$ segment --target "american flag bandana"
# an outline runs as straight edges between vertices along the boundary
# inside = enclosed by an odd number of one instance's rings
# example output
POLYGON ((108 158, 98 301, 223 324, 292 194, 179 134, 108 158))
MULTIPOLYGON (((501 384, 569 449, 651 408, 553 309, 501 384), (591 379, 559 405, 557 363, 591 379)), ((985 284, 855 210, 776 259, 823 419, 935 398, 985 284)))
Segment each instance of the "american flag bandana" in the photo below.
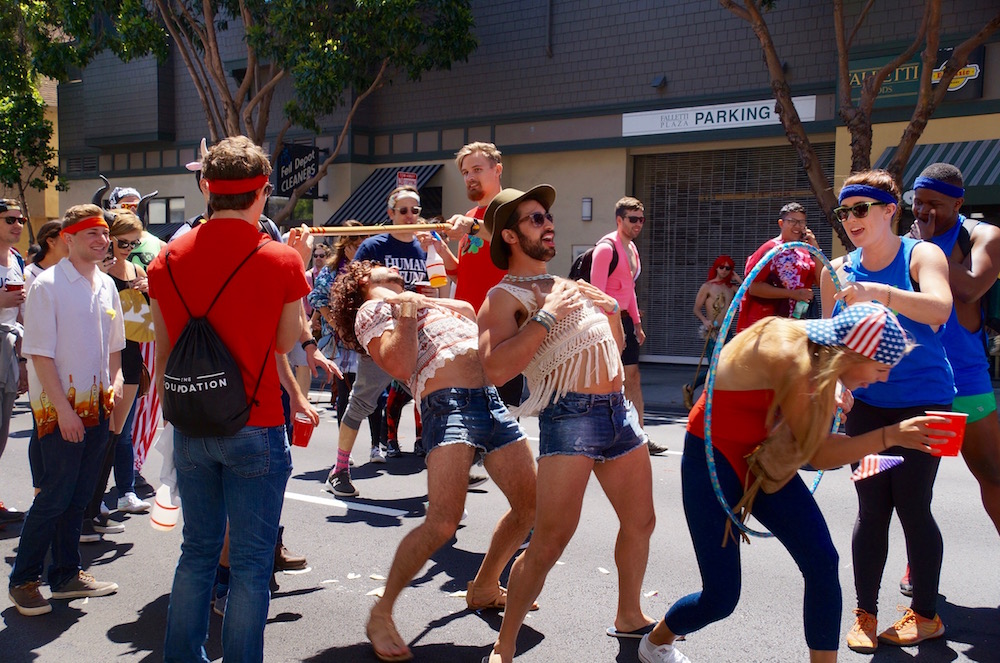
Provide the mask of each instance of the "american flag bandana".
POLYGON ((851 475, 851 480, 856 482, 870 477, 903 463, 904 458, 900 456, 891 456, 885 455, 871 454, 864 457, 860 462, 858 467, 851 475))
POLYGON ((809 339, 816 343, 826 346, 842 345, 868 358, 890 366, 895 366, 907 352, 907 335, 900 322, 890 310, 878 303, 868 302, 845 307, 833 318, 807 321, 806 326, 809 339))

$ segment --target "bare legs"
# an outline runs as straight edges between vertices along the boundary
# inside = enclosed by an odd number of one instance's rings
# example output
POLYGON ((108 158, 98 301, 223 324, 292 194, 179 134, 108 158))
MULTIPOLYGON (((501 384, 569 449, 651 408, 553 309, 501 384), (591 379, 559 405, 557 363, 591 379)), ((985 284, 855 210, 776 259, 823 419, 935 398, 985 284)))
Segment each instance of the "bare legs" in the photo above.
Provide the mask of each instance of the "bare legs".
POLYGON ((638 364, 625 366, 624 389, 626 398, 632 402, 638 414, 640 426, 644 426, 644 403, 641 385, 640 373, 638 364))
POLYGON ((978 421, 968 424, 963 444, 962 454, 970 470, 980 484, 983 506, 1000 534, 1000 422, 995 412, 978 421))

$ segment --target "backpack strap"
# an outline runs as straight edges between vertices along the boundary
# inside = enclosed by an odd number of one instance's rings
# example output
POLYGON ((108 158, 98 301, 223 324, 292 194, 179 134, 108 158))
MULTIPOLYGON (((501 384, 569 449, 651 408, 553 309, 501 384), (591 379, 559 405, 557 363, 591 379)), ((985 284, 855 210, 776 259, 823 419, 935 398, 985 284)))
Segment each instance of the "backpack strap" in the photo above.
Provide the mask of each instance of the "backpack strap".
POLYGON ((612 248, 613 256, 611 261, 609 265, 608 276, 609 276, 613 273, 617 266, 619 258, 616 247, 614 241, 607 238, 601 238, 598 242, 598 244, 602 243, 606 243, 612 248))
POLYGON ((977 220, 966 218, 963 222, 958 234, 956 242, 962 253, 963 259, 968 256, 971 251, 972 246, 971 235, 976 227, 980 222, 977 220))
MULTIPOLYGON (((241 268, 264 246, 274 240, 268 239, 256 246, 241 262, 225 281, 219 290, 206 311, 201 317, 207 317, 210 311, 232 279, 241 268)), ((165 256, 164 262, 167 268, 168 274, 187 313, 189 318, 194 317, 182 296, 172 273, 169 262, 170 251, 168 250, 165 256)))

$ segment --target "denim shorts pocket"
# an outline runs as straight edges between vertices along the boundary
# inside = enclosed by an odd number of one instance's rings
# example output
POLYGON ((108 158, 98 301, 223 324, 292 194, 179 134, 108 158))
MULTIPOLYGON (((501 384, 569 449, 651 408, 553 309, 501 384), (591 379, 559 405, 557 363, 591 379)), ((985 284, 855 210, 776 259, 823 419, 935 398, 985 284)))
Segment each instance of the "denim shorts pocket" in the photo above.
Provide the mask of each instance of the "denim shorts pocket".
POLYGON ((553 406, 550 417, 552 421, 562 421, 580 417, 585 417, 591 412, 592 406, 590 400, 562 399, 553 406))
POLYGON ((425 398, 421 410, 421 418, 428 420, 435 417, 444 417, 455 411, 463 411, 469 407, 471 400, 468 391, 456 392, 449 390, 443 390, 431 394, 425 398))
POLYGON ((250 478, 262 476, 268 474, 270 467, 269 429, 262 427, 248 427, 231 437, 223 438, 221 445, 221 452, 225 460, 225 464, 233 473, 242 478, 250 478))

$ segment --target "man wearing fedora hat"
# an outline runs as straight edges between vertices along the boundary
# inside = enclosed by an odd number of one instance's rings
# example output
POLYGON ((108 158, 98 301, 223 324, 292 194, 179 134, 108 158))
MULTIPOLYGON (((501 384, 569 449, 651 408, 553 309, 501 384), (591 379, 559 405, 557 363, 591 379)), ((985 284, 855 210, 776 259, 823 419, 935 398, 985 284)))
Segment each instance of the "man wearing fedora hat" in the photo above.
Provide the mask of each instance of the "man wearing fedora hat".
POLYGON ((639 599, 655 517, 653 512, 650 461, 635 408, 624 398, 621 353, 624 340, 618 302, 588 283, 578 283, 547 274, 547 262, 555 256, 555 225, 550 210, 557 196, 553 187, 543 184, 524 192, 506 188, 493 199, 483 221, 491 230, 491 258, 496 266, 509 272, 489 294, 479 313, 480 356, 489 379, 500 385, 519 372, 526 376, 530 395, 513 413, 520 415, 538 415, 540 433, 535 527, 531 545, 512 565, 504 620, 488 663, 509 663, 514 657, 517 633, 551 569, 576 529, 589 476, 593 471, 619 517, 620 525, 615 551, 619 582, 618 614, 608 634, 620 637, 641 637, 655 622, 642 611, 639 599))

